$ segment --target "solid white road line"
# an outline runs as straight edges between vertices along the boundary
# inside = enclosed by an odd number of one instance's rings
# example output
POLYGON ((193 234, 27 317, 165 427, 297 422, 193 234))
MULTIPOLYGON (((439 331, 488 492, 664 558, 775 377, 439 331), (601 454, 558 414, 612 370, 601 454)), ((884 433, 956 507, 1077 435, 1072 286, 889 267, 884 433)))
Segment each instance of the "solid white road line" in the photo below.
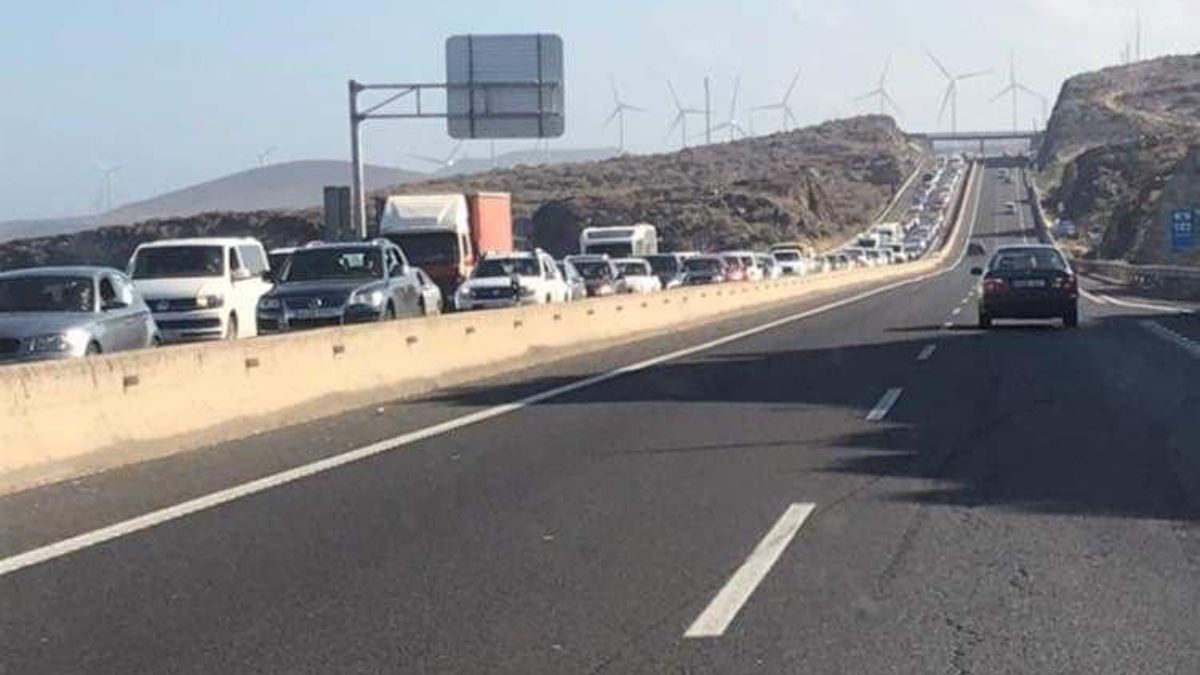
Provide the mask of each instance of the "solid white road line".
POLYGON ((920 362, 928 361, 936 350, 936 344, 931 344, 925 346, 917 356, 917 361, 920 362))
POLYGON ((954 323, 951 321, 947 321, 943 323, 942 328, 945 329, 950 329, 954 327, 954 323))
POLYGON ((723 634, 790 543, 816 506, 812 503, 797 503, 789 506, 784 513, 698 617, 684 633, 684 638, 705 638, 718 637, 723 634))
POLYGON ((1140 321, 1140 325, 1151 333, 1183 349, 1195 358, 1200 358, 1200 343, 1170 329, 1155 321, 1149 320, 1140 321))
POLYGON ((1082 289, 1078 289, 1081 296, 1097 304, 1103 305, 1107 305, 1108 301, 1104 298, 1100 296, 1093 294, 1088 291, 1082 289))
MULTIPOLYGON (((945 268, 862 292, 856 295, 690 347, 681 349, 531 395, 513 402, 475 412, 314 462, 215 492, 18 554, 0 560, 0 577, 4 575, 177 519, 342 466, 514 412, 539 403, 613 379, 698 353, 865 300, 875 296, 942 276, 958 268, 965 259, 967 245, 973 235, 981 200, 977 198, 960 255, 953 264, 945 268)), ((971 186, 967 185, 967 199, 971 198, 971 186)), ((961 214, 957 227, 962 227, 961 214)))
POLYGON ((953 315, 957 315, 961 313, 962 312, 962 308, 961 306, 953 309, 951 313, 953 315))
POLYGON ((1105 295, 1096 295, 1109 303, 1129 308, 1140 309, 1159 312, 1177 314, 1191 314, 1195 313, 1191 309, 1177 306, 1139 302, 1124 300, 1105 295))
POLYGON ((886 391, 875 406, 866 416, 867 421, 877 422, 884 419, 898 400, 903 392, 903 388, 891 388, 886 391))

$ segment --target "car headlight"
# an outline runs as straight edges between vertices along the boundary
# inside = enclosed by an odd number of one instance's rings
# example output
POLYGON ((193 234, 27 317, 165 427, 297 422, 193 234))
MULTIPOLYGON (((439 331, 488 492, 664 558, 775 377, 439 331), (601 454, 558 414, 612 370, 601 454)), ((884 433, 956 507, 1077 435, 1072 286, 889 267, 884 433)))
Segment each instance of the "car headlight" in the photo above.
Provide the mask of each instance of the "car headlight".
POLYGON ((371 291, 359 291, 352 294, 349 299, 348 304, 357 305, 363 305, 378 306, 382 304, 384 300, 384 295, 382 291, 377 290, 371 291))
POLYGON ((223 296, 219 295, 205 295, 196 297, 196 307, 204 309, 219 308, 223 306, 224 300, 223 296))
POLYGON ((262 297, 258 303, 258 308, 261 310, 277 310, 281 308, 282 304, 280 300, 275 298, 262 297))
POLYGON ((28 339, 28 351, 38 353, 83 353, 89 338, 89 333, 80 329, 72 329, 63 333, 38 336, 28 339))

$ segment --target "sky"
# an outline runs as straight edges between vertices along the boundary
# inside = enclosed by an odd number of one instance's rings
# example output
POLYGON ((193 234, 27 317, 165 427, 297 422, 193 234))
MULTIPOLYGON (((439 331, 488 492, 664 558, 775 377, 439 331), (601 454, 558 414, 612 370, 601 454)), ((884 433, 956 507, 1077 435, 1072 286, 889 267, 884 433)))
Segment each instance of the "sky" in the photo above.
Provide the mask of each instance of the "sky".
MULTIPOLYGON (((258 165, 258 154, 274 147, 268 160, 345 159, 349 155, 346 82, 442 82, 445 37, 463 33, 557 33, 563 37, 566 63, 566 134, 551 147, 616 146, 617 125, 603 126, 613 104, 609 81, 615 79, 623 100, 648 110, 627 117, 627 150, 654 153, 678 147, 678 136, 665 137, 674 110, 665 84, 670 78, 687 106, 703 105, 703 76, 712 77, 715 123, 727 119, 734 77, 741 77, 738 120, 759 134, 780 128, 778 113, 749 113, 745 108, 776 102, 797 70, 802 76, 790 102, 802 126, 878 109, 853 98, 874 88, 887 58, 893 59, 887 87, 900 108, 897 118, 905 130, 924 131, 949 128, 937 114, 945 82, 924 53, 929 48, 952 72, 993 71, 960 85, 959 128, 1004 129, 1012 126, 1010 102, 990 99, 1007 84, 1009 53, 1014 53, 1019 81, 1053 99, 1066 76, 1117 63, 1141 14, 1143 57, 1200 51, 1200 0, 686 0, 610 0, 599 2, 520 0, 443 0, 423 4, 407 0, 90 0, 74 3, 21 3, 6 8, 0 38, 0 220, 94 213, 102 204, 103 166, 120 166, 113 183, 113 202, 133 201, 258 165)), ((440 121, 371 121, 364 129, 367 162, 422 169, 410 154, 444 156, 453 145, 440 121)), ((1027 128, 1041 115, 1041 104, 1030 96, 1021 100, 1020 123, 1027 128)), ((486 140, 464 145, 467 156, 487 156, 486 140)), ((504 141, 497 151, 532 148, 534 141, 504 141)))

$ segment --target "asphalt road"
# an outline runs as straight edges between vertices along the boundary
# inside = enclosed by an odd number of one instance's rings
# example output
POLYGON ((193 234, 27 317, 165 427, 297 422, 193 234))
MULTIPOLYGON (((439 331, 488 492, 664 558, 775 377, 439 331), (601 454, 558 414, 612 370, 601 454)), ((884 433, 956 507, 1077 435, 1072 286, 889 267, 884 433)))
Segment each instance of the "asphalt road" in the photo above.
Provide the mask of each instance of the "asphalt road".
MULTIPOLYGON (((970 258, 946 274, 848 302, 861 288, 546 367, 413 403, 384 406, 83 480, 0 498, 0 556, 9 556, 242 481, 481 410, 645 358, 806 311, 809 315, 733 340, 0 576, 0 673, 1200 673, 1200 445, 1199 356, 1188 348, 1196 319, 1089 283, 1078 330, 1037 322, 977 331, 970 258)), ((1036 238, 1028 205, 1009 216, 1002 205, 1021 198, 991 167, 983 177, 973 234, 987 246, 1036 238)))

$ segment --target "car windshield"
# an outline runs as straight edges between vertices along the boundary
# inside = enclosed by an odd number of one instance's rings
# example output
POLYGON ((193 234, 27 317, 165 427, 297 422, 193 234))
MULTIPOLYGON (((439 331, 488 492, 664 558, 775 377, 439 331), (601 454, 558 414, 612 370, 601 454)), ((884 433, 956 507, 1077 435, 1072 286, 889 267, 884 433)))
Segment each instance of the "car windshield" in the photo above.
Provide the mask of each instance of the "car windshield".
POLYGON ((460 255, 458 237, 453 231, 446 232, 429 232, 394 234, 385 235, 385 237, 398 245, 411 265, 422 266, 457 263, 460 255))
POLYGON ((995 271, 1065 270, 1067 266, 1061 255, 1053 249, 1044 248, 1040 249, 1022 249, 998 252, 989 264, 989 269, 995 271))
POLYGON ((583 278, 590 281, 599 280, 609 280, 613 278, 613 267, 611 263, 606 261, 580 260, 571 262, 583 278))
POLYGON ((281 281, 285 283, 322 280, 351 279, 376 279, 384 277, 382 250, 376 247, 335 248, 318 247, 298 250, 294 254, 281 281))
POLYGON ((655 275, 669 275, 677 273, 680 269, 680 261, 676 256, 662 255, 647 256, 646 259, 655 275))
POLYGON ((705 273, 719 271, 721 264, 719 260, 711 258, 692 258, 685 261, 684 266, 685 271, 690 272, 700 272, 705 273))
POLYGON ((800 260, 801 257, 799 253, 795 251, 783 250, 774 252, 773 255, 776 260, 783 262, 792 262, 800 260))
POLYGON ((473 278, 487 278, 510 277, 514 275, 525 277, 537 276, 540 274, 537 260, 530 257, 516 257, 512 258, 487 258, 474 269, 473 278))
POLYGON ((134 279, 209 277, 221 277, 224 273, 224 248, 220 246, 202 245, 188 246, 162 246, 141 248, 135 255, 132 275, 134 279))
POLYGON ((641 262, 620 262, 617 266, 621 274, 627 276, 648 276, 652 273, 649 264, 641 262))
MULTIPOLYGON (((76 276, 55 275, 51 276, 27 276, 0 278, 0 313, 37 312, 77 313, 94 311, 95 302, 94 297, 93 282, 90 277, 76 276)), ((0 334, 4 328, 0 326, 0 334)))

